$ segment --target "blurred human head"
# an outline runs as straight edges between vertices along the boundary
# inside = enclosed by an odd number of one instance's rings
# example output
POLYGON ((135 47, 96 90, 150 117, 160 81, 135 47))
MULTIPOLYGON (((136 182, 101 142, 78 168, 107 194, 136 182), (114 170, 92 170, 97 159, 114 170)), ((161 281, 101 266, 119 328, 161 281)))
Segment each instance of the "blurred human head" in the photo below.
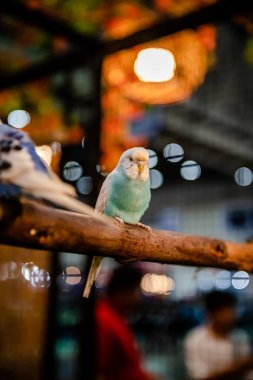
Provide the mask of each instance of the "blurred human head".
POLYGON ((114 305, 121 313, 125 314, 132 310, 137 305, 140 298, 140 284, 142 276, 142 273, 139 269, 132 265, 122 265, 114 270, 108 284, 107 288, 107 292, 108 298, 112 301, 114 305))
POLYGON ((212 327, 215 332, 221 335, 225 335, 231 331, 234 326, 236 319, 236 297, 232 293, 217 291, 212 291, 206 295, 205 300, 205 305, 210 321, 212 327))

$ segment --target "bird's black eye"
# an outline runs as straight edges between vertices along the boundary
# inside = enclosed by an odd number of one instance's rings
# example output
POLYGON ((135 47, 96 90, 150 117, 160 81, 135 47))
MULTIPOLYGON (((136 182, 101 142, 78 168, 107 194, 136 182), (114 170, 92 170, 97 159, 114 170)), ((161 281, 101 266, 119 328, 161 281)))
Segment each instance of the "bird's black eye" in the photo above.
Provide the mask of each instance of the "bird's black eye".
POLYGON ((132 163, 133 160, 132 157, 129 157, 129 159, 132 163))

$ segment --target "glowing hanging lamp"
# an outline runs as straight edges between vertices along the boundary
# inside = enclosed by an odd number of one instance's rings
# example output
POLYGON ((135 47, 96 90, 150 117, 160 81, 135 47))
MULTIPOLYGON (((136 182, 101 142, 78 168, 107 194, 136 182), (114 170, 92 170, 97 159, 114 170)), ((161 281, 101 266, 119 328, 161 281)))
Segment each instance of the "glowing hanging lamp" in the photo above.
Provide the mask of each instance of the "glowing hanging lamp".
POLYGON ((110 86, 117 87, 122 95, 131 100, 142 103, 151 104, 171 104, 181 102, 190 97, 194 90, 198 88, 204 80, 208 67, 207 52, 200 40, 197 32, 190 30, 186 30, 176 34, 133 47, 132 49, 124 50, 109 56, 104 60, 103 71, 104 78, 110 86))
POLYGON ((173 78, 175 69, 175 62, 174 55, 168 50, 160 48, 147 48, 142 50, 138 53, 135 61, 134 62, 134 71, 138 78, 143 82, 150 82, 154 83, 165 82, 173 78))

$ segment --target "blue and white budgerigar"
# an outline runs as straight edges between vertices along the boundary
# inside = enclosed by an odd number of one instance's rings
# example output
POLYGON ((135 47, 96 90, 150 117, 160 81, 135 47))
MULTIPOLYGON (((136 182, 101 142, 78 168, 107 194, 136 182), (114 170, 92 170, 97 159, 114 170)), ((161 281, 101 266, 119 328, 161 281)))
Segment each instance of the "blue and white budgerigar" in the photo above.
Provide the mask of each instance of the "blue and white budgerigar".
MULTIPOLYGON (((141 226, 150 231, 150 227, 140 223, 140 219, 148 207, 151 197, 149 171, 149 156, 147 150, 141 147, 136 147, 127 150, 122 154, 116 167, 107 177, 104 182, 100 191, 95 208, 98 212, 103 213, 116 219, 122 223, 127 223, 141 226)), ((103 257, 94 257, 86 283, 83 296, 87 298, 89 296, 91 288, 95 280, 102 262, 103 257)))
POLYGON ((82 214, 90 215, 98 217, 93 208, 77 200, 75 189, 70 185, 63 182, 43 161, 36 152, 34 143, 29 137, 27 133, 12 127, 6 124, 0 124, 0 198, 18 198, 24 195, 45 200, 50 202, 56 206, 82 214))

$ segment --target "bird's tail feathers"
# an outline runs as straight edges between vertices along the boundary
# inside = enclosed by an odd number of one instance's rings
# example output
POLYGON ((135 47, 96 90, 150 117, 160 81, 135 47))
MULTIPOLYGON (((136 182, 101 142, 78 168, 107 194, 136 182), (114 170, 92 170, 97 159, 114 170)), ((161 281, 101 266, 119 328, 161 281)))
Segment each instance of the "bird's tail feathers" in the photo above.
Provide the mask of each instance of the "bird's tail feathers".
POLYGON ((54 181, 54 183, 61 187, 61 191, 71 196, 76 197, 76 192, 73 186, 67 183, 62 181, 57 175, 57 174, 50 170, 50 174, 52 178, 54 181))
POLYGON ((101 267, 103 257, 95 256, 93 258, 91 266, 89 272, 86 282, 85 287, 83 292, 83 296, 84 298, 88 298, 93 284, 95 281, 101 267))
POLYGON ((33 194, 34 197, 40 198, 50 202, 55 205, 67 210, 77 213, 94 217, 95 219, 102 220, 105 222, 108 221, 108 217, 107 219, 106 216, 96 212, 96 210, 90 206, 82 202, 77 199, 65 194, 52 192, 48 191, 42 191, 34 191, 33 194))
POLYGON ((97 219, 107 221, 108 223, 108 218, 104 215, 97 213, 94 208, 78 200, 74 187, 62 181, 54 174, 50 177, 44 173, 40 172, 35 174, 28 171, 22 175, 16 176, 15 184, 23 188, 23 193, 34 196, 34 197, 43 199, 50 202, 59 207, 81 214, 92 216, 97 219))

